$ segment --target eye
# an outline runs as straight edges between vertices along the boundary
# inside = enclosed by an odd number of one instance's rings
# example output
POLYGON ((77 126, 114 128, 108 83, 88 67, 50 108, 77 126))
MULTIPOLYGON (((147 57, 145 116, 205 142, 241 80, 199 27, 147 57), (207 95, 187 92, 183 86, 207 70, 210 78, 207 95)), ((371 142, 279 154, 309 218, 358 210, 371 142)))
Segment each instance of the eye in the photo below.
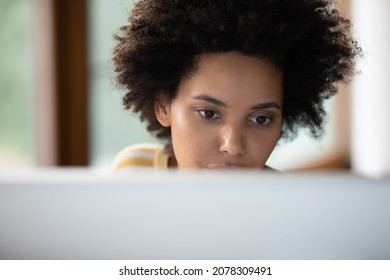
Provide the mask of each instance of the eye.
POLYGON ((249 118, 250 121, 256 124, 261 125, 268 125, 272 120, 271 118, 266 116, 260 115, 258 116, 254 116, 249 118))
POLYGON ((203 118, 208 120, 215 119, 219 119, 220 117, 220 115, 216 112, 212 110, 203 109, 199 109, 198 111, 197 109, 197 113, 203 118))

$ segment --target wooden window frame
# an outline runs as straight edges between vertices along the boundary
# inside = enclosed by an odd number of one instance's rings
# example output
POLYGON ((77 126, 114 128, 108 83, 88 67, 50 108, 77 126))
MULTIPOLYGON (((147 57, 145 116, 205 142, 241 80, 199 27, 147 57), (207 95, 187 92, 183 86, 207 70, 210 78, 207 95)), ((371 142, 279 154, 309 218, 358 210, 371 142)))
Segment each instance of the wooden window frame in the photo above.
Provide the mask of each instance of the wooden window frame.
POLYGON ((87 31, 87 0, 70 1, 66 0, 34 0, 35 30, 35 69, 36 93, 35 97, 36 119, 36 129, 37 165, 42 166, 88 166, 89 151, 88 146, 88 67, 87 44, 88 40, 87 31))

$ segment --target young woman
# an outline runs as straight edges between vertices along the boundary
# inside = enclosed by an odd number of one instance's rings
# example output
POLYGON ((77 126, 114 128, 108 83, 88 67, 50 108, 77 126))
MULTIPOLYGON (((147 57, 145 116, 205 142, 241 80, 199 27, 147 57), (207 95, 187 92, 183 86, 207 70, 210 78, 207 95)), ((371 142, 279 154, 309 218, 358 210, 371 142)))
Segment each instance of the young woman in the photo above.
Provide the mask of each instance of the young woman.
POLYGON ((351 23, 339 15, 331 0, 299 0, 295 1, 271 0, 216 0, 212 1, 174 0, 141 0, 136 4, 129 17, 129 25, 121 27, 121 33, 116 36, 117 42, 113 58, 118 84, 127 90, 122 100, 126 108, 140 113, 140 118, 148 123, 148 130, 166 142, 164 146, 148 145, 137 145, 126 148, 114 160, 114 170, 135 166, 147 166, 161 168, 229 169, 244 168, 263 169, 268 158, 280 138, 293 139, 299 128, 308 128, 314 138, 321 135, 325 113, 322 102, 337 93, 337 82, 348 82, 354 74, 355 57, 361 52, 351 36, 351 23))

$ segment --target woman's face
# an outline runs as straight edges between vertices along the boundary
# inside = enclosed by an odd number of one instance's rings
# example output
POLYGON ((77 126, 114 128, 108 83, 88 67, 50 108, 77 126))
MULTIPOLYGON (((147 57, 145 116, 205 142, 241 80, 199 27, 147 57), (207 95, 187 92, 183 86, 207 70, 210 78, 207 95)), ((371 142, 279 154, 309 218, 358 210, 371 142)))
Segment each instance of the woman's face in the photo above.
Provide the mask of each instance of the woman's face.
POLYGON ((162 125, 171 128, 173 148, 177 163, 179 168, 225 169, 240 168, 263 168, 281 135, 283 99, 282 76, 281 72, 268 62, 259 58, 247 56, 234 52, 225 53, 207 54, 200 57, 198 67, 195 73, 188 78, 184 78, 180 83, 176 97, 171 101, 160 100, 155 107, 157 118, 162 125))

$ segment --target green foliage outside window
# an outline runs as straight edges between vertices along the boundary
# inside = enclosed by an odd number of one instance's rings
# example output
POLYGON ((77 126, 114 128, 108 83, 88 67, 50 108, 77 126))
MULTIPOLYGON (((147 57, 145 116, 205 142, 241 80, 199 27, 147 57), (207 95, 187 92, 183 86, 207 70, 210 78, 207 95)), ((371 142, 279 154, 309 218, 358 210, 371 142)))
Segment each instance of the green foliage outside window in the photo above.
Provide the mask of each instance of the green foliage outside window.
POLYGON ((33 101, 32 96, 33 92, 31 79, 32 75, 32 59, 31 55, 32 45, 32 31, 31 0, 0 0, 0 106, 0 165, 27 165, 32 163, 32 105, 33 101))

